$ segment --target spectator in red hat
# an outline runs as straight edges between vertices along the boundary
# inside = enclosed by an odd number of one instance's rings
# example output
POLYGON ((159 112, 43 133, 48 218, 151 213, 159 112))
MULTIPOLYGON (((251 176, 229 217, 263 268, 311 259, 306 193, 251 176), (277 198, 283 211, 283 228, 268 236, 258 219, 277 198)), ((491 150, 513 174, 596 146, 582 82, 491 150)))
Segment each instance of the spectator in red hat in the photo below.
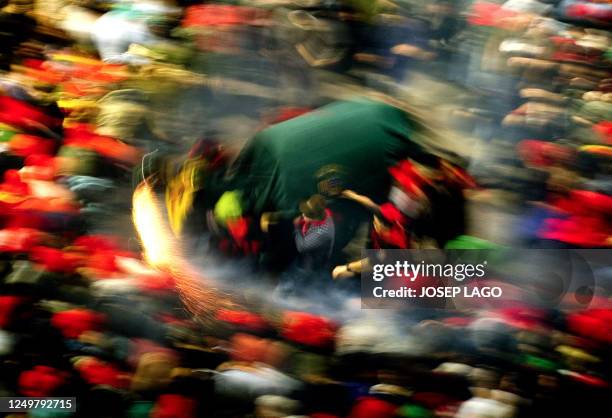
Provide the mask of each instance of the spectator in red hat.
POLYGON ((372 397, 365 397, 358 400, 349 414, 349 418, 391 418, 396 417, 397 406, 387 401, 372 397))
POLYGON ((92 385, 105 385, 117 388, 126 388, 129 382, 129 375, 128 375, 113 365, 102 361, 94 357, 85 357, 83 358, 78 358, 74 366, 78 370, 85 381, 92 385))
POLYGON ((51 324, 60 330, 65 338, 77 339, 83 332, 93 330, 99 330, 104 320, 103 315, 86 309, 71 309, 54 314, 51 320, 51 324))
POLYGON ((230 324, 240 329, 253 332, 260 332, 268 329, 268 322, 261 316, 252 312, 226 309, 219 309, 216 314, 216 319, 222 322, 230 324))
POLYGON ((34 154, 51 155, 55 152, 55 144, 52 140, 32 135, 20 134, 15 134, 9 143, 9 147, 12 153, 19 156, 26 157, 34 154))
POLYGON ((51 396, 58 388, 64 384, 67 378, 67 374, 52 367, 39 365, 30 370, 25 371, 19 376, 18 383, 20 393, 26 396, 33 397, 38 397, 51 396))
POLYGON ((13 314, 18 307, 23 303, 24 299, 25 298, 17 296, 9 295, 0 295, 0 328, 5 328, 11 323, 13 314))
POLYGON ((192 399, 178 394, 161 394, 151 414, 151 418, 191 418, 195 417, 196 402, 192 399))
POLYGON ((324 348, 332 346, 333 344, 336 332, 336 325, 324 317, 302 312, 286 312, 283 317, 281 334, 287 340, 308 346, 324 348))
POLYGON ((4 174, 4 182, 0 184, 0 191, 20 196, 26 196, 30 193, 30 189, 27 183, 23 182, 18 170, 7 170, 4 174))

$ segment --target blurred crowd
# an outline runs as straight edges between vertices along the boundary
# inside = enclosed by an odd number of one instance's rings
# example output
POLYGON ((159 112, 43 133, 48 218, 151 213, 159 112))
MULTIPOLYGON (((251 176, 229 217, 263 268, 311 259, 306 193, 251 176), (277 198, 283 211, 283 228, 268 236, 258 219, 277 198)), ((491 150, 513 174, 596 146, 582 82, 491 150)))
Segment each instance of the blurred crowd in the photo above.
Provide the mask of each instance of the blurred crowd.
MULTIPOLYGON (((609 289, 571 295, 573 308, 542 309, 521 304, 503 309, 468 308, 443 311, 411 308, 396 313, 349 309, 351 315, 335 316, 289 309, 223 293, 143 259, 130 214, 134 188, 141 183, 152 185, 171 231, 185 242, 205 237, 225 258, 255 260, 255 271, 272 271, 280 298, 324 280, 353 295, 356 275, 369 267, 361 248, 498 248, 498 242, 533 248, 611 248, 612 233, 610 32, 612 4, 605 0, 519 0, 497 1, 445 0, 236 0, 232 1, 92 0, 6 0, 0 13, 0 396, 77 396, 77 413, 40 410, 12 417, 290 417, 437 417, 484 418, 602 416, 609 404, 612 331, 609 289), (394 140, 401 136, 391 122, 403 94, 428 95, 424 80, 443 86, 435 120, 460 137, 451 152, 421 151, 399 157, 381 171, 386 180, 371 195, 352 185, 342 167, 325 167, 310 180, 316 191, 283 207, 254 208, 244 197, 260 192, 232 176, 233 161, 242 163, 254 154, 241 153, 245 140, 268 127, 290 132, 308 117, 314 127, 325 114, 354 104, 333 101, 378 90, 385 105, 359 105, 359 111, 389 116, 379 128, 394 140), (477 236, 469 210, 492 203, 515 216, 512 226, 487 236, 477 236), (351 224, 346 205, 360 208, 363 222, 351 224)), ((359 118, 343 122, 360 131, 359 118)), ((421 136, 430 132, 423 120, 421 136)))

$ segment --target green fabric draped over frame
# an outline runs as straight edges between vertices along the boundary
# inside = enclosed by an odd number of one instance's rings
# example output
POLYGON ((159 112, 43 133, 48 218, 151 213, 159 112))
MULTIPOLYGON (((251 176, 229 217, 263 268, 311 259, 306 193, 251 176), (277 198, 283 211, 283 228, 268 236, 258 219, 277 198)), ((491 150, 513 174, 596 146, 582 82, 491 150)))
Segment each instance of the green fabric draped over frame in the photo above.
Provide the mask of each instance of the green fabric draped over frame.
MULTIPOLYGON (((407 114, 400 109, 382 102, 366 99, 336 102, 312 112, 268 128, 255 135, 245 146, 232 169, 233 187, 242 191, 245 209, 257 215, 267 211, 282 211, 295 216, 300 201, 318 192, 316 176, 320 170, 330 166, 340 166, 343 172, 342 180, 345 187, 366 195, 379 202, 386 199, 391 180, 387 169, 401 159, 415 156, 424 152, 422 147, 411 139, 412 125, 407 114)), ((349 236, 353 233, 357 223, 366 220, 371 216, 361 208, 342 199, 336 199, 334 211, 340 214, 345 223, 341 228, 349 236)), ((339 245, 345 241, 340 238, 339 245)))

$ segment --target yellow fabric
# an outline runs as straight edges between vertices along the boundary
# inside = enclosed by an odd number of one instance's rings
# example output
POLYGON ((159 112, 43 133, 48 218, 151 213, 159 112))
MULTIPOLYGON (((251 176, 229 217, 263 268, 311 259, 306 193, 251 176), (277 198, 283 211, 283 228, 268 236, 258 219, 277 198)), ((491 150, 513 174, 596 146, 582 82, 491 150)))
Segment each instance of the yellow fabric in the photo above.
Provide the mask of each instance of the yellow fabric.
POLYGON ((599 358, 592 355, 588 353, 581 349, 565 345, 561 345, 556 348, 556 351, 568 357, 589 362, 599 362, 600 360, 599 358))
POLYGON ((87 108, 96 106, 96 100, 74 99, 61 99, 57 101, 58 107, 66 109, 72 109, 87 108))
POLYGON ((62 61, 95 66, 104 64, 99 60, 95 59, 76 55, 57 53, 59 54, 51 54, 51 58, 55 61, 62 61))
POLYGON ((187 160, 184 164, 180 171, 174 178, 170 180, 166 189, 165 199, 170 225, 173 232, 176 236, 181 236, 185 221, 193 205, 194 197, 195 193, 199 188, 196 181, 197 173, 204 167, 205 163, 203 160, 187 160))
POLYGON ((17 132, 20 131, 19 129, 10 125, 4 123, 0 123, 0 129, 9 130, 17 132))
POLYGON ((612 147, 601 145, 588 145, 580 147, 580 151, 598 154, 607 155, 609 156, 612 155, 612 147))
POLYGON ((18 195, 8 192, 0 191, 0 202, 11 204, 19 203, 25 200, 27 198, 26 197, 18 195))

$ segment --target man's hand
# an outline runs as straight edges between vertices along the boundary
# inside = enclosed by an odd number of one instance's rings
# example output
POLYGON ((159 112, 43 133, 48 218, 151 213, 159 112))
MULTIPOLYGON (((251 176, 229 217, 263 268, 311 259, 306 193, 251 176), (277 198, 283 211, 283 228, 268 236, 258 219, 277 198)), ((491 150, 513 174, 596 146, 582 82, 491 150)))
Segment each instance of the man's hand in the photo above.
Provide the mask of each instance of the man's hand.
POLYGON ((341 192, 341 196, 348 199, 355 200, 361 196, 354 191, 347 189, 341 192))
POLYGON ((267 233, 269 229, 270 219, 270 213, 263 213, 260 220, 260 227, 261 231, 267 233))
POLYGON ((356 273, 349 271, 347 265, 339 265, 334 268, 332 272, 332 278, 335 280, 343 279, 353 277, 356 273))
POLYGON ((376 210, 379 208, 377 204, 367 196, 361 195, 351 190, 347 189, 341 193, 341 197, 352 200, 365 207, 370 210, 376 210))

